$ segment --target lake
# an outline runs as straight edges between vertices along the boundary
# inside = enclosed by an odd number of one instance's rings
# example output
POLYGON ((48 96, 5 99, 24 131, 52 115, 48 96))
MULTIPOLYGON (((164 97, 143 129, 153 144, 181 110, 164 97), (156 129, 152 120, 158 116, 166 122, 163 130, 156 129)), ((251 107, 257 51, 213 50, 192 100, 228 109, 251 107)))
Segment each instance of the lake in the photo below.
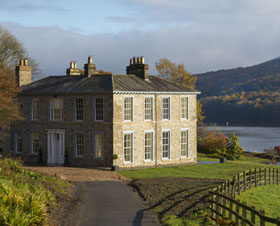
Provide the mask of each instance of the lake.
POLYGON ((234 133, 239 137, 239 142, 243 149, 247 151, 254 151, 263 152, 264 149, 272 149, 276 146, 280 146, 280 128, 276 127, 233 127, 227 126, 229 127, 223 126, 209 126, 208 128, 211 130, 218 130, 222 132, 226 135, 228 136, 234 133))

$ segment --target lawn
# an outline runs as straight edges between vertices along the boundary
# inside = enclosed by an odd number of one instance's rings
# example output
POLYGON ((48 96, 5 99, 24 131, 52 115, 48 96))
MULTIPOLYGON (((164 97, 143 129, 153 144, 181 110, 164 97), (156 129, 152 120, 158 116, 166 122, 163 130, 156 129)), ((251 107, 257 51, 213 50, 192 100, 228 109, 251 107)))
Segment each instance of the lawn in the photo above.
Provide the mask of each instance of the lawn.
POLYGON ((154 168, 145 169, 127 170, 119 171, 120 174, 127 177, 132 179, 149 178, 182 178, 186 177, 189 178, 201 178, 224 179, 231 179, 235 175, 240 172, 248 170, 254 168, 271 167, 280 169, 280 166, 271 165, 265 164, 260 162, 259 158, 255 158, 251 157, 252 158, 246 158, 236 161, 228 161, 222 164, 212 164, 192 165, 178 166, 174 167, 154 168))
POLYGON ((272 218, 280 217, 280 186, 274 185, 266 185, 268 186, 263 186, 255 188, 253 188, 242 193, 240 194, 242 195, 235 197, 243 202, 246 202, 248 206, 255 206, 256 210, 260 211, 261 209, 265 210, 266 217, 267 216, 268 216, 272 218))
MULTIPOLYGON (((211 187, 216 186, 226 179, 230 179, 235 175, 241 172, 254 168, 261 168, 265 167, 280 168, 280 166, 270 165, 267 164, 270 160, 254 157, 255 156, 248 156, 243 156, 239 161, 227 161, 226 163, 218 164, 212 164, 190 165, 171 167, 164 167, 144 169, 126 170, 119 171, 120 174, 132 179, 132 186, 136 188, 145 201, 146 205, 152 210, 156 212, 161 223, 165 225, 206 225, 204 224, 210 225, 211 221, 208 221, 205 210, 198 214, 199 211, 205 209, 207 189, 211 187), (189 221, 192 216, 195 216, 193 220, 189 221)), ((202 154, 198 154, 198 161, 219 161, 219 159, 211 158, 202 154)))

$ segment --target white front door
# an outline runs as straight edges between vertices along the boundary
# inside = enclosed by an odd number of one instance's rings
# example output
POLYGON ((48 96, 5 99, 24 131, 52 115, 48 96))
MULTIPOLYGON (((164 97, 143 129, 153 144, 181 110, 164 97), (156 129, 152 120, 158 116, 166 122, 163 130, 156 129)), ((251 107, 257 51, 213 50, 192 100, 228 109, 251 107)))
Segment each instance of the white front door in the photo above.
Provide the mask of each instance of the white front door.
POLYGON ((48 133, 48 159, 47 163, 50 164, 64 164, 64 158, 65 154, 64 147, 64 131, 58 130, 49 130, 48 133))

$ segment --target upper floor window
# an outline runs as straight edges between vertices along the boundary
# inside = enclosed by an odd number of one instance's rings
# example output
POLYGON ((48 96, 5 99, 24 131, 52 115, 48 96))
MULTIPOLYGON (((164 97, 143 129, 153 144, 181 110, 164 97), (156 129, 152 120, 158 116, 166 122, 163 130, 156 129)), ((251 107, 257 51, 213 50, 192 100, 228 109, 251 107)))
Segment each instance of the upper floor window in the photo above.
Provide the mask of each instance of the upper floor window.
POLYGON ((163 131, 162 134, 162 158, 165 159, 169 159, 170 157, 170 132, 169 130, 167 131, 163 131))
POLYGON ((63 101, 61 100, 63 99, 57 98, 52 98, 50 101, 50 120, 62 120, 63 101))
POLYGON ((75 113, 75 120, 80 121, 84 120, 83 119, 84 103, 84 99, 82 98, 76 98, 75 103, 76 112, 75 113))
POLYGON ((95 133, 95 157, 103 157, 104 155, 104 133, 95 133))
POLYGON ((124 160, 126 162, 132 162, 133 156, 133 132, 126 132, 124 133, 123 144, 124 160))
POLYGON ((153 98, 151 97, 145 97, 144 102, 144 119, 147 120, 153 120, 153 98))
POLYGON ((34 120, 38 120, 39 118, 39 102, 38 98, 33 98, 32 101, 32 115, 31 119, 34 120))
POLYGON ((15 132, 15 142, 16 140, 15 145, 15 152, 18 153, 22 153, 23 149, 23 132, 21 131, 17 131, 19 132, 15 132))
POLYGON ((37 153, 35 154, 39 153, 39 147, 40 149, 39 142, 39 132, 31 132, 31 152, 33 153, 37 153))
POLYGON ((147 160, 153 160, 153 132, 151 131, 147 131, 149 132, 145 132, 144 137, 144 159, 147 160))
POLYGON ((181 132, 181 154, 182 158, 184 156, 188 157, 188 129, 182 129, 181 132))
POLYGON ((170 97, 163 97, 162 100, 162 119, 165 120, 170 120, 170 97))
POLYGON ((78 132, 76 133, 75 142, 75 146, 76 156, 83 156, 84 154, 84 134, 82 132, 78 132))
POLYGON ((125 97, 124 100, 124 120, 127 121, 132 121, 133 119, 133 97, 125 97))
POLYGON ((181 104, 181 119, 188 119, 188 97, 181 97, 181 102, 180 100, 181 104))
POLYGON ((95 120, 98 121, 103 121, 104 119, 104 99, 102 98, 96 98, 95 101, 95 120))

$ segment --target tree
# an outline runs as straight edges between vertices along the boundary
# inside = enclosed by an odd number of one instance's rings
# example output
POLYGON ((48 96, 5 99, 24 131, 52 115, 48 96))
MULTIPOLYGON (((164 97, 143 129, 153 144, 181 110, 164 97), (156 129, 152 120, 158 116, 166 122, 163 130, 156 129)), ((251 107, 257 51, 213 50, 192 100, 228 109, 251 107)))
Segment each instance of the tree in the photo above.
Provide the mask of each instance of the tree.
POLYGON ((227 146, 226 150, 227 150, 226 156, 227 158, 232 160, 240 158, 244 151, 242 147, 239 143, 239 137, 232 133, 227 139, 227 146))
POLYGON ((10 128, 11 123, 22 119, 20 115, 18 104, 15 103, 17 94, 20 90, 17 86, 15 81, 14 78, 9 70, 5 67, 3 63, 0 62, 0 138, 2 138, 8 134, 4 133, 10 128))
POLYGON ((32 66, 32 70, 33 78, 39 75, 40 71, 39 70, 38 65, 35 61, 35 60, 28 56, 27 52, 26 51, 23 47, 21 43, 6 29, 0 26, 0 60, 1 64, 5 65, 5 70, 9 70, 12 72, 16 71, 15 70, 15 66, 19 63, 20 59, 27 58, 30 66, 32 66))
MULTIPOLYGON (((177 84, 186 87, 186 88, 195 89, 196 82, 197 78, 198 77, 194 76, 186 70, 184 64, 176 64, 165 58, 158 60, 160 61, 155 63, 156 69, 161 77, 171 80, 177 84)), ((200 102, 198 100, 197 103, 197 116, 199 124, 203 124, 202 122, 205 117, 206 116, 203 116, 202 106, 200 102)))

